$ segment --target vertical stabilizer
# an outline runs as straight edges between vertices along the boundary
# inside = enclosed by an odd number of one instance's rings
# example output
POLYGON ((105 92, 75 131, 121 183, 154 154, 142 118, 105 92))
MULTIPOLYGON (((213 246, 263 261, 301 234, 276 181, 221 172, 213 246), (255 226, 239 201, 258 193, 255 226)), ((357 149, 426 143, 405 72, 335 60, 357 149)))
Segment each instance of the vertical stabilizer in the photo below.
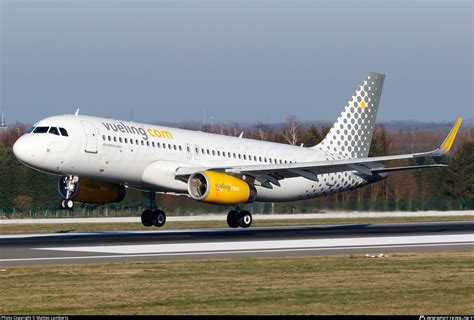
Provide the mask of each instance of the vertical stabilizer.
POLYGON ((328 152, 341 155, 345 158, 360 158, 367 157, 369 152, 382 90, 385 75, 376 73, 369 73, 359 85, 343 111, 338 118, 324 139, 315 148, 328 152))

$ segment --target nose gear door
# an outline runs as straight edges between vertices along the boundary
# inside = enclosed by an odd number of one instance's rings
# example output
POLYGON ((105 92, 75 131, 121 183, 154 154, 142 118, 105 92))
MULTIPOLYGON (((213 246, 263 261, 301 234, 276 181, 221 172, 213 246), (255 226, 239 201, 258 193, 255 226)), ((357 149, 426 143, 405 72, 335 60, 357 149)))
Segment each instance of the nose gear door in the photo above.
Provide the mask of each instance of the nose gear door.
POLYGON ((98 152, 97 145, 98 145, 97 138, 97 133, 95 128, 92 124, 92 123, 85 121, 81 121, 82 126, 86 137, 86 144, 85 149, 84 151, 88 153, 96 153, 98 152))

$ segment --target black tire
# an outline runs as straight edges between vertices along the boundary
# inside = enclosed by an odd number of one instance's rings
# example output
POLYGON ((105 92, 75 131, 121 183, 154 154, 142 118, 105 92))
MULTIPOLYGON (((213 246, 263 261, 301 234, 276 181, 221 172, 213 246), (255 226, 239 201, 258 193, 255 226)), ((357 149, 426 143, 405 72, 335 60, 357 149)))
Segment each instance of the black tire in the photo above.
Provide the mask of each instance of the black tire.
POLYGON ((64 210, 66 209, 66 200, 64 199, 62 200, 61 200, 60 204, 60 208, 64 210))
POLYGON ((143 211, 141 215, 141 221, 143 225, 147 227, 151 227, 152 225, 152 211, 147 209, 143 211))
POLYGON ((239 225, 239 221, 238 223, 239 218, 239 214, 237 211, 233 210, 228 213, 227 220, 228 226, 231 228, 237 228, 239 225))
POLYGON ((239 213, 238 225, 243 228, 247 228, 251 226, 253 220, 252 216, 250 212, 244 210, 239 213))
POLYGON ((68 210, 72 210, 74 206, 74 202, 73 201, 69 199, 70 200, 65 200, 65 206, 68 210))
POLYGON ((166 215, 164 211, 160 210, 154 210, 152 214, 152 224, 157 227, 162 227, 166 222, 166 215))

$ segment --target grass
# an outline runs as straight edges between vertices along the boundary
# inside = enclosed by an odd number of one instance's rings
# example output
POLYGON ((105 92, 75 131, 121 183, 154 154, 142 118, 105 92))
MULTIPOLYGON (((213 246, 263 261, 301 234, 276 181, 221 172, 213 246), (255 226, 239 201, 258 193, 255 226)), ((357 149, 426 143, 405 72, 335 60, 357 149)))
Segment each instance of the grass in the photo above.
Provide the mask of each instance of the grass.
MULTIPOLYGON (((155 230, 189 229, 206 228, 228 228, 226 221, 219 221, 175 222, 171 221, 166 223, 163 228, 146 228, 140 223, 98 223, 52 224, 26 224, 0 225, 0 234, 46 233, 73 232, 92 232, 115 231, 132 231, 155 230)), ((322 219, 280 220, 255 220, 251 226, 255 227, 297 226, 320 225, 343 224, 364 224, 387 223, 427 222, 460 221, 474 221, 474 216, 447 216, 425 217, 392 217, 370 218, 344 218, 322 219)))
POLYGON ((474 314, 474 261, 472 252, 446 252, 442 253, 398 254, 378 259, 368 259, 361 256, 252 258, 241 259, 152 262, 137 262, 48 266, 8 267, 0 272, 0 314, 199 314, 203 315, 220 314, 474 314))

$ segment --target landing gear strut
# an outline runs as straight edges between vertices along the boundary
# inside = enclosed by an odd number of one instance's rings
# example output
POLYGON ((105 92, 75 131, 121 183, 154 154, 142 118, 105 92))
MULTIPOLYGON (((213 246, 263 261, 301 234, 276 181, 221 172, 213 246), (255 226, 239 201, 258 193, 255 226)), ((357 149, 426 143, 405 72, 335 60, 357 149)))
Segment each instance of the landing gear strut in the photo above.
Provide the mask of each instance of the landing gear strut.
POLYGON ((150 204, 150 208, 143 211, 141 215, 141 221, 144 226, 149 227, 154 226, 158 227, 162 227, 166 222, 166 215, 164 211, 157 209, 156 210, 155 200, 155 196, 156 196, 154 192, 148 192, 150 204))
POLYGON ((78 183, 79 181, 79 177, 70 175, 70 176, 59 177, 58 189, 59 193, 63 196, 63 198, 60 204, 61 209, 72 210, 75 202, 71 199, 77 194, 78 183))
POLYGON ((227 220, 229 227, 234 228, 241 227, 243 228, 247 228, 251 226, 253 220, 252 215, 249 211, 243 210, 239 207, 238 206, 236 210, 232 210, 228 213, 227 220))

